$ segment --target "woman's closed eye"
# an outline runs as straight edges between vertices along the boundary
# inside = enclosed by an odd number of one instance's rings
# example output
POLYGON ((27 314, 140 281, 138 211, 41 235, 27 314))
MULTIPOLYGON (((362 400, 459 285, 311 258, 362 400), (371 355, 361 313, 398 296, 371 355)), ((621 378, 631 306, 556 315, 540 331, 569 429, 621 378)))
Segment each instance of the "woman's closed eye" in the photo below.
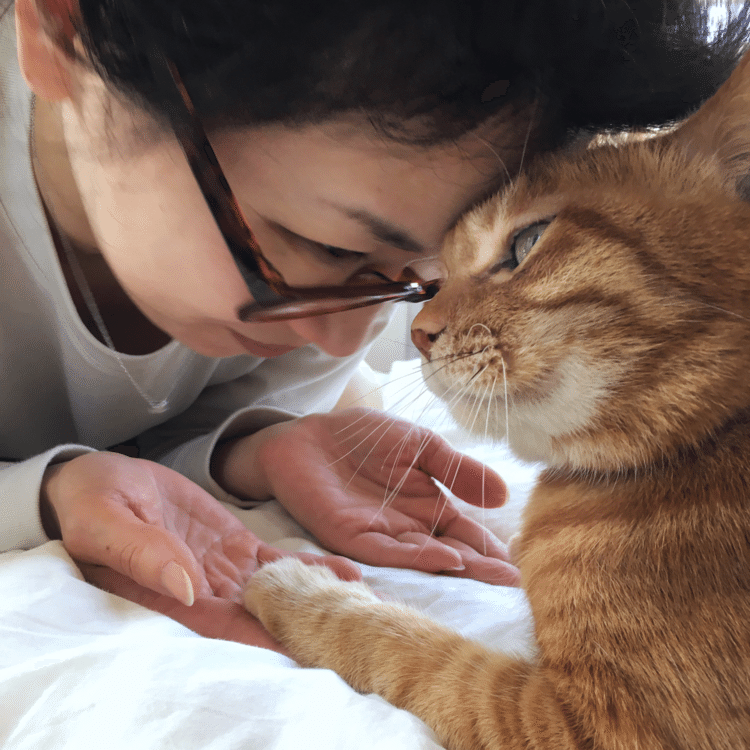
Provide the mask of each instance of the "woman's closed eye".
POLYGON ((306 240, 309 244, 315 247, 317 251, 327 254, 330 257, 339 260, 352 260, 366 258, 368 254, 360 252, 353 251, 333 246, 315 242, 310 240, 306 240))
POLYGON ((279 224, 268 221, 269 225, 292 247, 334 270, 338 273, 343 272, 347 279, 346 283, 388 283, 394 280, 391 276, 373 267, 374 254, 358 251, 318 242, 305 237, 279 224))
POLYGON ((330 264, 333 261, 350 261, 361 260, 368 257, 368 254, 318 242, 298 234, 278 224, 271 223, 275 230, 284 237, 296 247, 312 253, 316 258, 330 264))

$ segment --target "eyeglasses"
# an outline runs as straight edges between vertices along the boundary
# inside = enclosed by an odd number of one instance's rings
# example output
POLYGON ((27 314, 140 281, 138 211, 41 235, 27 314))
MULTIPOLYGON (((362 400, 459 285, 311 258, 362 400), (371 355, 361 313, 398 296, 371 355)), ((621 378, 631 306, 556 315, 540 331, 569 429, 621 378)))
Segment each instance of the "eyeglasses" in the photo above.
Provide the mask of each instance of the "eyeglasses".
POLYGON ((289 287, 277 269, 264 257, 221 168, 177 69, 157 48, 153 47, 148 51, 152 67, 164 90, 174 93, 170 105, 171 124, 197 182, 239 271, 254 301, 238 309, 238 318, 245 322, 269 322, 324 315, 394 301, 422 302, 431 299, 439 291, 440 279, 424 282, 415 272, 407 268, 404 281, 374 284, 355 284, 344 286, 289 287))

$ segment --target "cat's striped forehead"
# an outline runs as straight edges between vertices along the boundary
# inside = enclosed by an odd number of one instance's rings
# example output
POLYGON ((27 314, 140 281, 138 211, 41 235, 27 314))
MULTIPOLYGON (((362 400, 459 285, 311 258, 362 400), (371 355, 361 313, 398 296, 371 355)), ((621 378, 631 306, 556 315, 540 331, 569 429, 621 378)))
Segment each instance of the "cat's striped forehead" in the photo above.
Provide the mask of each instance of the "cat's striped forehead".
POLYGON ((714 160, 691 158, 683 149, 661 136, 644 143, 644 137, 634 136, 632 144, 624 140, 616 145, 600 145, 582 153, 562 154, 539 161, 506 189, 466 215, 446 242, 444 256, 447 265, 455 275, 478 276, 493 265, 510 246, 516 233, 535 222, 551 220, 563 213, 569 222, 582 221, 584 225, 592 218, 607 217, 607 225, 624 227, 633 222, 641 223, 645 215, 665 205, 670 213, 696 202, 715 205, 717 210, 738 200, 729 190, 714 160))
MULTIPOLYGON (((519 455, 561 467, 606 471, 641 465, 683 446, 686 435, 707 435, 738 410, 750 407, 750 203, 747 199, 750 174, 750 97, 746 80, 730 84, 695 115, 670 131, 598 140, 588 148, 539 158, 503 191, 465 216, 447 239, 443 254, 449 272, 445 284, 414 322, 433 336, 431 382, 443 385, 456 418, 471 430, 479 413, 498 439, 506 435, 519 455)), ((750 54, 744 64, 750 82, 750 54)))

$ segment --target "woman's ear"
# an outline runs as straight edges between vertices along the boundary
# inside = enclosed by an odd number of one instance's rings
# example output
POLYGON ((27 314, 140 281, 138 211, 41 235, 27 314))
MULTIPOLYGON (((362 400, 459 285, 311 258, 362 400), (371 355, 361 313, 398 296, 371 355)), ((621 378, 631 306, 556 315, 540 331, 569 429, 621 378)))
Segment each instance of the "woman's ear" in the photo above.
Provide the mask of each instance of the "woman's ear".
POLYGON ((28 85, 38 97, 51 101, 58 101, 70 98, 73 86, 72 73, 76 61, 72 53, 76 32, 73 22, 76 0, 15 0, 15 15, 18 55, 21 71, 28 85))

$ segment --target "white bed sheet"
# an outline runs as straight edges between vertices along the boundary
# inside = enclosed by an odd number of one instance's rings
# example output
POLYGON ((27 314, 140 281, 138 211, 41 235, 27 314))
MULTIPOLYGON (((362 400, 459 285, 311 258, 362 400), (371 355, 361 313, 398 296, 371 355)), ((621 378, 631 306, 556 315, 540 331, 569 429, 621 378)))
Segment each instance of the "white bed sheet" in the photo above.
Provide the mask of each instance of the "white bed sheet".
MULTIPOLYGON (((59 542, 51 542, 30 552, 0 554, 0 746, 5 750, 80 750, 100 748, 139 750, 324 749, 349 748, 395 750, 439 748, 431 731, 415 717, 396 709, 378 697, 359 695, 328 670, 302 670, 290 660, 270 651, 229 642, 204 639, 167 618, 87 585, 59 542)), ((534 650, 531 617, 522 591, 472 581, 394 569, 362 566, 366 581, 377 589, 423 610, 436 620, 499 650, 531 656, 534 650)), ((502 535, 516 525, 519 511, 538 470, 514 461, 502 448, 467 443, 432 396, 414 398, 416 363, 397 363, 382 384, 385 407, 393 413, 434 428, 468 452, 497 468, 509 484, 512 500, 504 510, 474 513, 502 535)), ((235 511, 245 524, 265 540, 294 551, 315 549, 311 539, 274 501, 251 511, 235 511)))

